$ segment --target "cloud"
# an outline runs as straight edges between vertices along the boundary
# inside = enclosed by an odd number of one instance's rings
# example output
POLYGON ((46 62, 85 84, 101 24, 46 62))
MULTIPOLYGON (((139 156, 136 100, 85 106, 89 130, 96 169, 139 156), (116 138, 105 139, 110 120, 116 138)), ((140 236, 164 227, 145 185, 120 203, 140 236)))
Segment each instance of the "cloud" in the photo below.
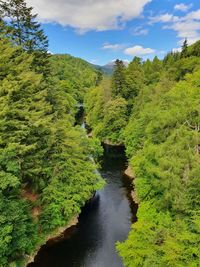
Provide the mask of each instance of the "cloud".
POLYGON ((145 48, 139 45, 135 45, 137 46, 130 47, 125 49, 124 52, 126 55, 135 56, 141 56, 153 54, 156 52, 154 49, 149 48, 145 48))
POLYGON ((183 38, 194 38, 199 36, 198 32, 200 29, 200 20, 199 22, 193 21, 181 21, 183 22, 178 22, 174 24, 170 27, 168 27, 176 31, 178 35, 178 37, 183 38))
POLYGON ((151 17, 149 18, 149 22, 150 24, 154 24, 159 22, 164 23, 171 22, 175 22, 179 20, 179 17, 173 15, 168 13, 164 13, 166 14, 162 14, 157 16, 151 17))
POLYGON ((198 10, 190 12, 184 16, 175 16, 171 14, 168 13, 157 16, 151 17, 149 19, 149 23, 151 24, 158 23, 162 23, 164 24, 163 29, 169 29, 174 30, 177 34, 177 38, 179 38, 178 43, 180 45, 182 45, 185 38, 189 39, 188 40, 188 44, 192 44, 198 40, 200 39, 200 9, 198 9, 198 10))
POLYGON ((124 59, 123 62, 126 66, 130 64, 130 60, 126 59, 124 59))
POLYGON ((191 12, 186 15, 185 18, 187 20, 200 20, 200 9, 199 9, 195 11, 193 11, 191 12))
POLYGON ((123 49, 124 45, 122 44, 113 44, 105 43, 104 45, 103 43, 102 49, 106 50, 110 50, 115 51, 123 49))
POLYGON ((94 65, 98 63, 98 60, 96 59, 93 59, 89 60, 89 63, 94 64, 94 65))
POLYGON ((38 17, 41 22, 58 23, 64 26, 70 26, 76 29, 81 33, 91 30, 102 31, 114 29, 119 29, 123 28, 126 22, 131 20, 141 15, 143 11, 144 6, 153 0, 102 0, 100 1, 94 0, 32 0, 27 0, 28 4, 34 7, 34 12, 38 13, 38 17))
POLYGON ((181 52, 182 50, 182 48, 180 47, 176 48, 174 48, 173 47, 172 52, 176 53, 177 52, 181 52))
POLYGON ((165 26, 164 29, 171 29, 177 32, 177 36, 179 39, 178 44, 181 45, 182 45, 186 37, 189 45, 192 44, 197 41, 200 37, 200 21, 191 20, 185 19, 183 19, 178 22, 173 24, 169 26, 165 26))
POLYGON ((147 30, 149 29, 144 29, 144 28, 140 26, 135 28, 130 29, 130 33, 135 36, 147 35, 149 31, 147 30))
POLYGON ((176 4, 174 7, 174 9, 179 11, 186 12, 190 9, 191 9, 193 5, 191 4, 187 5, 183 3, 179 3, 181 4, 176 4))

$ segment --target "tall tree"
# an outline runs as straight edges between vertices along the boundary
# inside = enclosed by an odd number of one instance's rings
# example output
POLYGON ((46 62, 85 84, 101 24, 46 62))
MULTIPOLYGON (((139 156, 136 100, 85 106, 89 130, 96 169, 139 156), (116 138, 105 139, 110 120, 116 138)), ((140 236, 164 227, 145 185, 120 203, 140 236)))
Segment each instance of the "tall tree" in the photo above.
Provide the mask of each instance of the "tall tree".
POLYGON ((35 54, 35 56, 32 64, 34 69, 35 70, 40 73, 46 74, 49 70, 48 63, 48 40, 43 31, 40 24, 36 20, 37 15, 32 13, 33 7, 27 7, 26 1, 22 0, 14 0, 4 1, 0 0, 0 14, 3 19, 9 27, 8 26, 7 34, 15 45, 20 46, 26 51, 35 54))
POLYGON ((114 72, 112 78, 112 94, 114 97, 118 96, 122 96, 123 98, 123 93, 125 85, 125 67, 122 60, 117 59, 115 62, 114 72))
POLYGON ((144 75, 142 67, 141 59, 137 57, 135 57, 129 65, 126 71, 126 88, 125 88, 123 97, 127 100, 131 101, 132 103, 133 98, 137 96, 139 91, 140 91, 141 87, 144 83, 144 75))
POLYGON ((0 169, 10 172, 20 178, 23 183, 28 182, 38 186, 38 180, 40 176, 40 182, 44 174, 44 169, 41 164, 44 159, 47 146, 46 140, 49 139, 49 132, 51 131, 49 125, 51 118, 48 114, 51 113, 51 107, 47 100, 47 90, 41 75, 37 74, 31 70, 32 56, 26 53, 23 53, 20 48, 10 47, 7 40, 0 40, 0 67, 1 71, 0 80, 0 107, 1 111, 0 116, 0 126, 1 136, 0 149, 3 149, 2 157, 5 157, 0 164, 0 169))
POLYGON ((181 57, 182 58, 184 58, 188 56, 188 44, 187 39, 185 39, 182 46, 181 57))

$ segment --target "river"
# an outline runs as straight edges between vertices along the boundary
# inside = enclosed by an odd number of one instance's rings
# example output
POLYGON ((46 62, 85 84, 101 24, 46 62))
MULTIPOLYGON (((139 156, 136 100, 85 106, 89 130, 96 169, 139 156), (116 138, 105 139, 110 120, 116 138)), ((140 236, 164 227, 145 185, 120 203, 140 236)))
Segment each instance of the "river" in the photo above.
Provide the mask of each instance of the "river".
POLYGON ((118 241, 124 241, 127 237, 131 225, 136 219, 137 205, 132 202, 130 195, 132 188, 130 180, 122 174, 126 167, 126 160, 124 154, 119 151, 114 151, 115 156, 120 154, 120 157, 111 157, 111 154, 108 150, 104 155, 100 172, 107 182, 106 186, 101 191, 97 192, 94 198, 84 207, 80 216, 78 225, 70 228, 65 233, 63 239, 52 242, 49 242, 41 248, 35 259, 35 263, 30 263, 28 267, 122 267, 123 265, 121 259, 116 252, 115 247, 115 243, 118 241))

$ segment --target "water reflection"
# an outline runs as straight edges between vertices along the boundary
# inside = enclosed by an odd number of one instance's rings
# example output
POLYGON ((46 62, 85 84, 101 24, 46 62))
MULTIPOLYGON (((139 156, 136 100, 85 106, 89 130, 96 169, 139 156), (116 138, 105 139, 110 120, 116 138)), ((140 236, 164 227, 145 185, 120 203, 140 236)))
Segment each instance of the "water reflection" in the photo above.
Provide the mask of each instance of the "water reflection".
POLYGON ((116 241, 122 241, 126 239, 129 231, 131 223, 134 219, 132 212, 136 213, 136 205, 131 205, 127 195, 130 195, 130 181, 129 181, 123 177, 122 172, 125 168, 125 158, 111 158, 105 155, 102 165, 101 175, 106 179, 107 184, 103 190, 99 192, 97 192, 94 198, 83 210, 79 220, 79 224, 75 227, 73 227, 65 232, 65 239, 55 243, 44 246, 40 251, 35 259, 35 262, 29 265, 29 267, 122 267, 123 265, 121 260, 115 250, 115 245, 116 241))

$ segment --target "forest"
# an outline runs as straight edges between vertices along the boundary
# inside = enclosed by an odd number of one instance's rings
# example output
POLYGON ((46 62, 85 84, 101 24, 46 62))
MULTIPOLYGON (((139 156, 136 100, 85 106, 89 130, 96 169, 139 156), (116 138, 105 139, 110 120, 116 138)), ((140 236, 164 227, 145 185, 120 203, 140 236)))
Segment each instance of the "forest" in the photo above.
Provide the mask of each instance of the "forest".
POLYGON ((134 174, 133 184, 135 192, 134 200, 138 202, 137 222, 133 224, 127 240, 116 244, 116 249, 122 258, 125 267, 193 267, 200 266, 200 106, 200 40, 190 46, 185 39, 181 52, 169 52, 161 61, 157 56, 152 60, 134 57, 127 68, 120 59, 116 60, 112 76, 104 75, 89 63, 79 58, 60 54, 53 55, 48 52, 48 39, 32 11, 23 0, 0 1, 0 267, 20 267, 25 266, 28 256, 33 254, 44 242, 47 236, 60 227, 65 227, 73 217, 78 215, 86 202, 91 198, 95 191, 100 190, 104 185, 104 180, 96 171, 98 164, 91 160, 91 155, 97 163, 102 154, 101 143, 117 146, 125 146, 128 162, 134 174), (92 138, 88 138, 86 132, 75 120, 80 105, 84 105, 87 125, 92 129, 92 138))
POLYGON ((135 199, 139 204, 137 216, 138 220, 133 225, 128 238, 125 242, 117 243, 117 249, 122 258, 126 267, 145 266, 182 266, 200 266, 200 188, 199 184, 200 162, 200 73, 200 40, 191 46, 187 45, 186 39, 180 52, 169 52, 162 61, 156 57, 152 60, 143 61, 136 56, 126 69, 121 60, 116 61, 114 72, 111 79, 104 79, 100 85, 88 91, 85 98, 85 102, 87 114, 87 122, 93 130, 93 135, 103 142, 114 145, 125 145, 128 159, 135 178, 133 182, 135 190, 135 199))
POLYGON ((88 139, 85 132, 79 125, 75 125, 75 116, 84 93, 88 88, 97 84, 99 75, 90 65, 82 60, 66 56, 57 55, 51 56, 48 52, 48 40, 39 24, 35 22, 35 17, 32 13, 32 8, 28 8, 23 0, 13 0, 8 3, 1 1, 0 12, 1 16, 0 27, 0 212, 0 266, 3 267, 15 262, 21 266, 26 255, 30 255, 43 241, 47 235, 59 227, 66 226, 73 217, 80 213, 80 209, 96 190, 102 187, 104 181, 94 172, 96 168, 90 157, 93 153, 97 156, 96 152, 98 144, 88 139), (10 19, 5 21, 5 17, 10 19))

